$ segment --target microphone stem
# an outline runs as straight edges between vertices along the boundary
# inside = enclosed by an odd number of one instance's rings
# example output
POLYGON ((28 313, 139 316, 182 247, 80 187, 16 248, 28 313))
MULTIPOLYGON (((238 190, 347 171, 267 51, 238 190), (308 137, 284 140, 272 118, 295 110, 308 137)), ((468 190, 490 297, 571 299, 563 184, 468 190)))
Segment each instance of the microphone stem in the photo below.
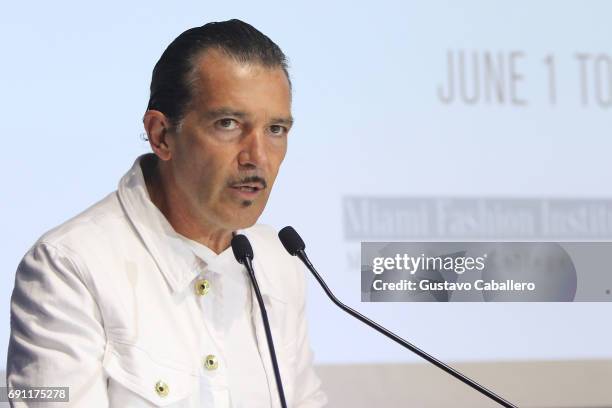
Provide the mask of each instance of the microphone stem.
POLYGON ((249 257, 245 257, 244 262, 254 289, 261 313, 265 331, 268 347, 274 371, 275 379, 282 408, 287 408, 283 387, 272 337, 271 331, 267 314, 261 293, 256 279, 254 273, 251 260, 249 257))
POLYGON ((338 300, 325 283, 312 264, 303 250, 298 250, 297 255, 312 273, 330 299, 340 308, 357 319, 398 343, 449 374, 506 408, 518 408, 517 406, 507 401, 490 390, 474 381, 448 365, 415 346, 373 321, 338 300))

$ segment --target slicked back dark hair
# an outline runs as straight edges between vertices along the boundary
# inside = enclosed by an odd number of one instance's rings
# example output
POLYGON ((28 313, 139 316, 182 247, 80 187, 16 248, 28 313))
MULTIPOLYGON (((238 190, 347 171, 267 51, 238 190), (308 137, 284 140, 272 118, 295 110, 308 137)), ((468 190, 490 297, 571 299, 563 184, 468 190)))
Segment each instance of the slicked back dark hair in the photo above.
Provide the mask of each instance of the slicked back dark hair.
POLYGON ((193 86, 197 73, 196 63, 199 56, 205 51, 211 49, 220 50, 230 57, 241 63, 257 63, 269 68, 279 67, 283 69, 291 87, 286 56, 282 51, 272 40, 252 26, 237 19, 222 22, 213 22, 186 30, 170 43, 154 67, 150 88, 150 96, 147 108, 160 111, 169 119, 173 128, 178 127, 193 96, 193 86))

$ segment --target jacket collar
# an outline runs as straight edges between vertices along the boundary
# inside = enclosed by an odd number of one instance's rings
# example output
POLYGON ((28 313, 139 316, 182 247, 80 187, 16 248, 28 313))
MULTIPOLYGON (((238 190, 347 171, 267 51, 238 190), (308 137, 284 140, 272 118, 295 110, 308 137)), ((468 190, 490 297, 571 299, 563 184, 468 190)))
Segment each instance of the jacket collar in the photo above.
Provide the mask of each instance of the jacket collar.
POLYGON ((118 196, 124 211, 171 288, 175 292, 180 290, 190 283, 194 276, 198 274, 193 253, 182 241, 181 237, 176 232, 161 212, 150 199, 140 164, 143 159, 152 153, 142 155, 137 158, 130 169, 121 179, 118 186, 118 196))
MULTIPOLYGON (((195 255, 190 245, 185 242, 185 238, 177 233, 161 212, 150 199, 140 164, 143 159, 154 154, 148 153, 137 157, 131 168, 120 180, 117 191, 120 202, 128 218, 134 227, 173 292, 177 292, 186 288, 200 272, 195 255)), ((265 272, 261 258, 267 254, 263 247, 258 251, 260 237, 255 226, 235 231, 244 234, 248 237, 258 255, 254 260, 256 275, 262 294, 281 300, 286 301, 283 290, 277 286, 277 282, 265 272)), ((203 259, 211 268, 217 259, 213 256, 207 259, 203 259)))

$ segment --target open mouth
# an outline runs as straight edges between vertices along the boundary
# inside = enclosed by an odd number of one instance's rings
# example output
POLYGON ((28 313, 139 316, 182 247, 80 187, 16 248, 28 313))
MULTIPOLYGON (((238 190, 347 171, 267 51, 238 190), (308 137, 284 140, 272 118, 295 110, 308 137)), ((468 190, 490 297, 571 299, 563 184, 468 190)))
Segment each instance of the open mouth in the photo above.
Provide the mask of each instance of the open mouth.
POLYGON ((243 183, 232 185, 231 188, 243 199, 252 199, 256 197, 265 187, 262 183, 255 182, 253 183, 243 183))
POLYGON ((251 186, 235 186, 232 188, 235 188, 241 191, 253 192, 261 190, 260 189, 259 187, 251 186))

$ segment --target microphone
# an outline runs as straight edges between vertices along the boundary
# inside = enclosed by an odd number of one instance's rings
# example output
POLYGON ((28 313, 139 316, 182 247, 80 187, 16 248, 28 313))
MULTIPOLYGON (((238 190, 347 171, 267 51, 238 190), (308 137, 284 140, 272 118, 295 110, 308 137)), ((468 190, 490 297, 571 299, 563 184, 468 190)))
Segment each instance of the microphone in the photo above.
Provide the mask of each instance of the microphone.
POLYGON ((271 331, 267 314, 263 300, 254 272, 252 264, 252 260, 254 256, 252 247, 247 237, 241 233, 233 236, 231 243, 232 249, 235 257, 238 262, 246 267, 258 301, 264 326, 267 342, 271 358, 280 401, 282 408, 287 408, 283 387, 272 337, 271 331))
POLYGON ((333 303, 352 316, 408 349, 429 362, 501 405, 507 408, 518 408, 517 406, 507 401, 490 390, 474 381, 448 365, 432 356, 373 321, 346 305, 339 301, 331 291, 316 270, 306 255, 304 242, 292 226, 287 226, 279 231, 278 235, 281 242, 289 254, 296 256, 302 261, 311 272, 333 303))

